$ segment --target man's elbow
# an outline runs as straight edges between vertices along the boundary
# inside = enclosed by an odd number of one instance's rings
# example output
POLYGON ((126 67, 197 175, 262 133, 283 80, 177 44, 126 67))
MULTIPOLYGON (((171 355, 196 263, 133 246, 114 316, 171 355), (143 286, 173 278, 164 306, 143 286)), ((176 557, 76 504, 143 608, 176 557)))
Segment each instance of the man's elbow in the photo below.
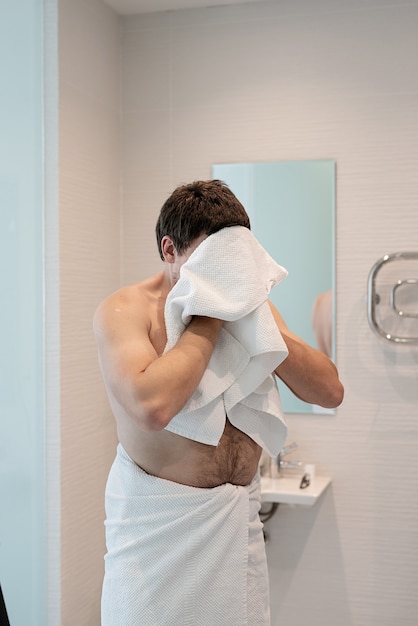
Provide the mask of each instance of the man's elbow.
POLYGON ((134 421, 141 430, 149 432, 161 431, 166 427, 171 420, 173 416, 170 411, 170 407, 154 400, 152 401, 146 401, 142 400, 132 404, 128 413, 133 421, 134 421))
POLYGON ((328 387, 326 396, 326 400, 321 404, 326 408, 336 408, 342 404, 344 397, 344 388, 341 382, 338 380, 328 387))
POLYGON ((146 431, 153 432, 163 430, 168 424, 171 420, 173 416, 167 411, 165 407, 153 407, 146 410, 142 409, 140 416, 137 417, 137 421, 139 422, 142 429, 146 431))

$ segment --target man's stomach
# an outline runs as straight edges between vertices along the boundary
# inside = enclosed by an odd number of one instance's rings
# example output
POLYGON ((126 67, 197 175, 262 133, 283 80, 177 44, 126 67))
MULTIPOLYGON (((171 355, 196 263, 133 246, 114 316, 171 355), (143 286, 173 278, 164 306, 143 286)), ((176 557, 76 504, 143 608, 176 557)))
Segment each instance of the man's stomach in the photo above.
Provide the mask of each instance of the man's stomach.
POLYGON ((206 445, 183 437, 166 430, 151 432, 142 431, 128 418, 119 418, 117 422, 119 440, 131 459, 146 472, 164 479, 201 488, 211 488, 227 483, 244 486, 250 484, 256 472, 261 454, 261 449, 251 438, 236 428, 227 420, 223 434, 217 446, 206 445))

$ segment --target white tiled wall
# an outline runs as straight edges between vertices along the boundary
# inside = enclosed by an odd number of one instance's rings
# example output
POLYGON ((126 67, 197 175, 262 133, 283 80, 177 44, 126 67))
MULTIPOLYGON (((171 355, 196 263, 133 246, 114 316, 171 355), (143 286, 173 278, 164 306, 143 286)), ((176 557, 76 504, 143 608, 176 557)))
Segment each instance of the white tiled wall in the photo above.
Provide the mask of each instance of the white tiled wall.
POLYGON ((337 363, 346 388, 346 399, 335 417, 289 416, 290 438, 298 440, 300 450, 292 456, 317 464, 319 471, 333 476, 333 486, 314 509, 282 508, 268 524, 273 616, 273 624, 328 626, 413 626, 417 613, 418 544, 415 476, 418 470, 418 348, 397 347, 378 339, 368 327, 365 302, 367 275, 373 263, 385 253, 418 248, 418 167, 417 2, 397 3, 374 0, 331 2, 327 0, 285 0, 131 17, 123 19, 122 83, 123 87, 123 282, 135 282, 160 268, 153 232, 155 220, 162 202, 177 184, 199 178, 209 178, 212 162, 334 158, 337 164, 337 363))
POLYGON ((268 525, 273 624, 328 626, 413 626, 417 613, 418 547, 416 489, 418 429, 418 348, 397 347, 378 339, 368 327, 365 302, 367 275, 373 263, 385 253, 418 248, 418 169, 417 1, 395 3, 382 0, 285 0, 119 18, 98 0, 60 0, 60 161, 62 384, 62 624, 98 625, 103 550, 103 493, 107 470, 113 454, 114 432, 97 365, 90 322, 97 302, 120 284, 139 280, 161 268, 153 231, 160 205, 178 183, 209 177, 212 162, 333 158, 337 164, 337 363, 346 388, 346 400, 335 416, 290 416, 290 438, 300 442, 296 457, 316 464, 319 471, 333 476, 333 486, 313 509, 282 507, 268 525), (122 87, 122 112, 119 116, 119 80, 122 87))
POLYGON ((61 625, 91 626, 100 624, 100 595, 103 572, 104 534, 104 486, 115 447, 114 425, 102 385, 92 327, 93 314, 100 300, 120 286, 120 91, 119 76, 120 26, 117 16, 97 0, 60 0, 59 7, 59 127, 60 189, 61 385, 61 625))

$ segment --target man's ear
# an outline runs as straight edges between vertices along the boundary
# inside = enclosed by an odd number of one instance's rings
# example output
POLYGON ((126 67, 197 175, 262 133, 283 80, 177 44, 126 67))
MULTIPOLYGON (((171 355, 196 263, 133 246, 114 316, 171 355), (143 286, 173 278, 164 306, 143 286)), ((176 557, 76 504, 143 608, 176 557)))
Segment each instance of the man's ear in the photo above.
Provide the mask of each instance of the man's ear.
POLYGON ((166 262, 171 263, 175 262, 175 247, 170 237, 164 235, 161 241, 161 248, 163 257, 166 262))

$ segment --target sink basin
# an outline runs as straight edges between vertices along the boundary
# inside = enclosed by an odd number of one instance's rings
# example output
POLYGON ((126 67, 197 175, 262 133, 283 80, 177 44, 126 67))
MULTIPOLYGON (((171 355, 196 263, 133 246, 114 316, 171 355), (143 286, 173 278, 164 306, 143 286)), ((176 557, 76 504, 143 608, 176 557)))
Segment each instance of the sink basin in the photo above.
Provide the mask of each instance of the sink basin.
POLYGON ((310 485, 304 489, 300 489, 302 475, 288 477, 284 476, 277 478, 265 477, 261 477, 261 502, 292 504, 312 506, 331 483, 331 478, 324 476, 315 476, 310 485))

